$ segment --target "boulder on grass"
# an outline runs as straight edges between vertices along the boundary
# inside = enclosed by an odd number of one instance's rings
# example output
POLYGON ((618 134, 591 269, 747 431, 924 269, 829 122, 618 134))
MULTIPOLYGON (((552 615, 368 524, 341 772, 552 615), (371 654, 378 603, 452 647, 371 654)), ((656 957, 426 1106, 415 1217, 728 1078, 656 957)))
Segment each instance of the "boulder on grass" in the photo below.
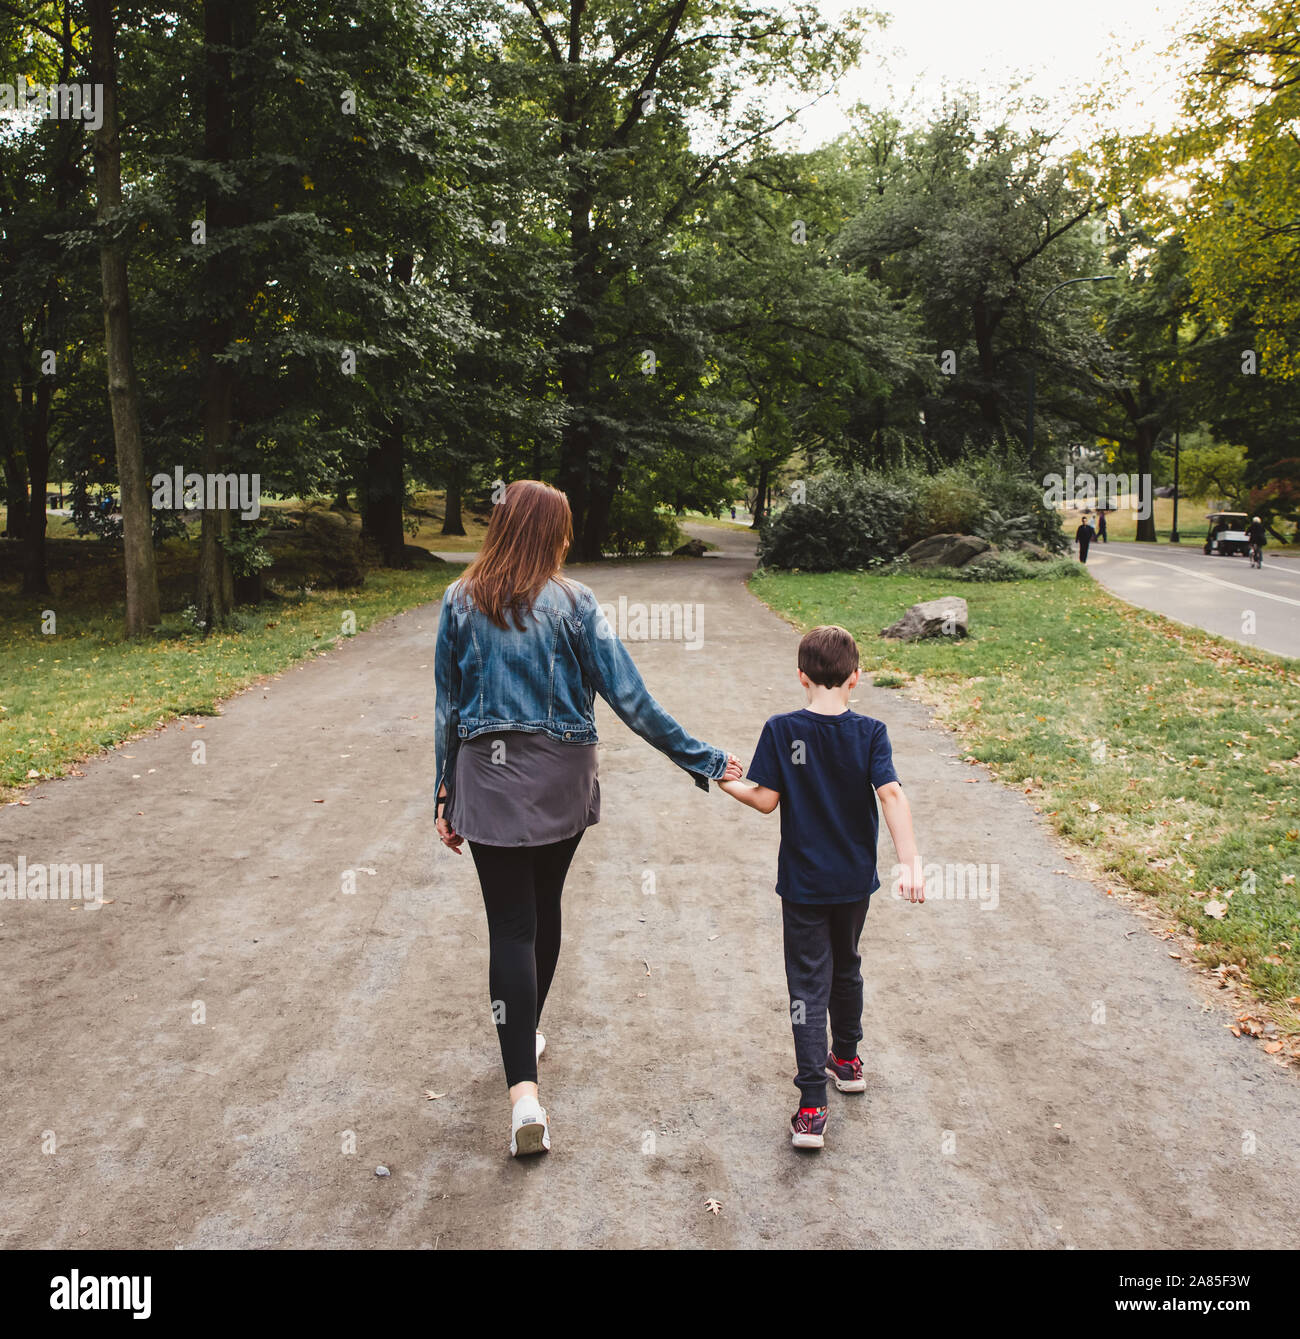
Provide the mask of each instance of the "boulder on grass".
POLYGON ((967 568, 977 568, 997 564, 1003 556, 997 548, 991 548, 977 555, 964 565, 967 568))
POLYGON ((692 538, 673 551, 673 556, 703 557, 708 550, 705 542, 697 538, 692 538))
POLYGON ((977 536, 954 534, 937 534, 918 541, 906 550, 904 556, 912 566, 936 566, 958 568, 992 547, 988 541, 977 536))
POLYGON ((937 637, 965 637, 968 631, 968 608, 965 599, 949 596, 918 603, 910 607, 898 622, 883 630, 880 635, 885 638, 913 641, 937 637))
POLYGON ((1015 545, 1015 550, 1028 559, 1034 561, 1050 561, 1053 555, 1044 546, 1028 541, 1022 541, 1015 545))

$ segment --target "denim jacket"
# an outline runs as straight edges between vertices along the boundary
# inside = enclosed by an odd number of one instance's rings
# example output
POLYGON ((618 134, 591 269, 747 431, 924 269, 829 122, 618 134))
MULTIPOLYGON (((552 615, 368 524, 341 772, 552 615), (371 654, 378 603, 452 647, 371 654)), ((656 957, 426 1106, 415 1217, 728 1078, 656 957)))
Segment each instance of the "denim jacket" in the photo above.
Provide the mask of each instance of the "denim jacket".
POLYGON ((460 742, 490 731, 512 730, 543 733, 556 740, 580 744, 597 743, 593 704, 597 691, 630 728, 692 775, 701 789, 725 773, 726 753, 691 736, 651 697, 629 653, 608 622, 592 591, 578 581, 552 579, 538 596, 523 629, 498 627, 471 602, 459 580, 444 592, 435 653, 437 794, 449 774, 460 742))

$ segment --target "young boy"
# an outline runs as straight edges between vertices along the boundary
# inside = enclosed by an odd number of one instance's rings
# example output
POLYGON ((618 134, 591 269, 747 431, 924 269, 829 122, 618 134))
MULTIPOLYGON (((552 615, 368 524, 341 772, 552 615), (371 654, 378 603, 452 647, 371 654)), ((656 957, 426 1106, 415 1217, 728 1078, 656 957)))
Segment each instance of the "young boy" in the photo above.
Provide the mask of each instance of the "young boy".
POLYGON ((828 1073, 841 1092, 864 1092, 865 1082, 857 1048, 862 1038, 863 987, 858 946, 872 893, 880 886, 876 865, 878 817, 868 786, 877 793, 902 869, 896 892, 914 902, 924 902, 924 889, 909 807, 893 767, 891 746, 884 723, 849 710, 849 697, 860 677, 857 645, 849 631, 839 626, 821 626, 807 633, 798 648, 798 675, 808 707, 769 718, 748 771, 752 787, 741 781, 719 781, 719 785, 736 799, 766 815, 781 806, 781 839, 776 890, 782 899, 785 957, 801 1102, 791 1122, 792 1144, 798 1148, 822 1148, 827 1121, 826 1086, 828 1073), (833 1046, 827 1055, 826 1032, 828 1012, 833 1046))

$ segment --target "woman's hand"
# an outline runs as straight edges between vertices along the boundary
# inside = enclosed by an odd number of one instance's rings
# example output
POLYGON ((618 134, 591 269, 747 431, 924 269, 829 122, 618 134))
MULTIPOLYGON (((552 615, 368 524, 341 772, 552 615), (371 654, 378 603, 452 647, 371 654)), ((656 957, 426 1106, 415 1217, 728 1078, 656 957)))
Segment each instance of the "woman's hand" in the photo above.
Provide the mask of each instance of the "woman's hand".
MULTIPOLYGON (((456 833, 442 813, 438 813, 435 825, 440 839, 444 845, 458 855, 463 853, 461 849, 464 838, 456 833)), ((447 793, 445 785, 439 791, 438 800, 445 799, 447 793)))
POLYGON ((720 780, 735 781, 742 779, 743 775, 743 766, 739 758, 732 754, 728 754, 728 761, 726 770, 720 780))

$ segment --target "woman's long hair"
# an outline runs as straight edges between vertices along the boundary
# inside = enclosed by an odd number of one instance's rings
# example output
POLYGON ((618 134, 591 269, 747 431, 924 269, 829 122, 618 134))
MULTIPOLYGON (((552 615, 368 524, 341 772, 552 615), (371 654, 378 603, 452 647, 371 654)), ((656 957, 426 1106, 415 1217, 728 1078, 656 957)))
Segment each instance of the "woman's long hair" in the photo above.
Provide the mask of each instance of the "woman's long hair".
POLYGON ((463 579, 466 592, 478 609, 500 628, 509 628, 509 615, 522 631, 523 619, 546 584, 559 573, 573 531, 570 504, 564 492, 537 480, 518 480, 509 484, 501 501, 494 503, 485 539, 477 556, 468 566, 463 579))

